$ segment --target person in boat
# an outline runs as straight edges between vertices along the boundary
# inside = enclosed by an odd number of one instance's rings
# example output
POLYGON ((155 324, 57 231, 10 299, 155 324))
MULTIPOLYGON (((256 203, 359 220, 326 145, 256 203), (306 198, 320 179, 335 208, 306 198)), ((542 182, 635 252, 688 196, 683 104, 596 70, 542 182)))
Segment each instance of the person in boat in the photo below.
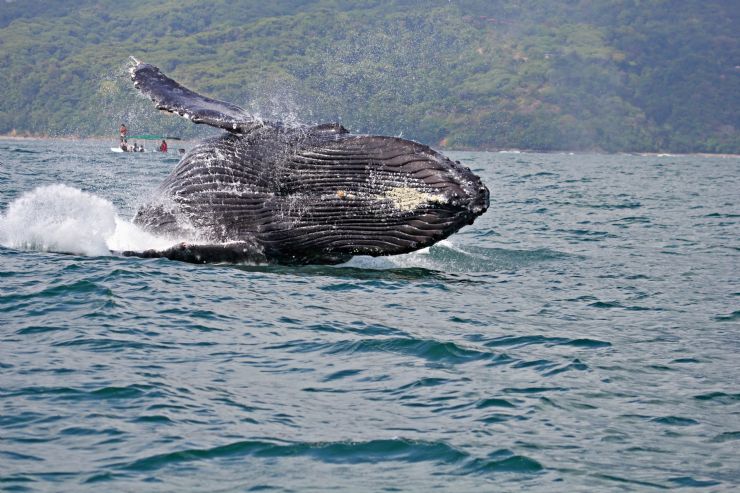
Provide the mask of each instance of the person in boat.
POLYGON ((125 143, 127 138, 127 133, 128 131, 126 126, 123 122, 119 128, 120 138, 122 143, 125 143))
POLYGON ((139 152, 139 147, 137 142, 134 143, 133 152, 139 152))
POLYGON ((139 152, 145 152, 143 143, 142 145, 139 146, 139 152))
POLYGON ((128 152, 128 147, 126 141, 122 140, 120 144, 121 151, 128 152))
POLYGON ((167 144, 165 140, 162 140, 159 149, 160 152, 167 152, 167 144))

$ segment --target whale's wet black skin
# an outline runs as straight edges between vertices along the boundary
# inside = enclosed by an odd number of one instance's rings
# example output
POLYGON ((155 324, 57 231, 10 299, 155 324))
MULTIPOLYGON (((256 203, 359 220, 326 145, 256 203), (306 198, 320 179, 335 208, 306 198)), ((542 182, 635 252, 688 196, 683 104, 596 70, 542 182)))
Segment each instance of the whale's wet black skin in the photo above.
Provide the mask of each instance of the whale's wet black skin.
POLYGON ((128 252, 127 256, 162 257, 193 262, 342 263, 355 255, 396 255, 427 247, 459 230, 485 212, 489 204, 489 192, 480 179, 467 168, 424 145, 394 137, 349 134, 340 124, 292 127, 256 119, 238 106, 198 95, 162 74, 157 67, 136 61, 131 71, 135 86, 162 110, 176 113, 196 123, 203 123, 227 130, 222 136, 205 140, 186 155, 158 189, 151 202, 139 209, 133 221, 150 232, 191 240, 164 251, 128 252))

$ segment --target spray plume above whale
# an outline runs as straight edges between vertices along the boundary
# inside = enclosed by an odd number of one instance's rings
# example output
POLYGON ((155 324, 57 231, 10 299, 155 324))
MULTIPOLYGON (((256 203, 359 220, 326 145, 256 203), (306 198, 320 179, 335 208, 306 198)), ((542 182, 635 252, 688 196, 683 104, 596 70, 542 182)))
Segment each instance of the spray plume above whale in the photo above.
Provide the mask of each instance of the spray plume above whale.
POLYGON ((160 257, 195 262, 340 263, 356 255, 380 256, 406 253, 429 246, 451 235, 486 211, 489 203, 489 191, 472 171, 422 144, 394 137, 352 134, 339 124, 290 126, 260 120, 238 106, 197 94, 164 75, 157 67, 132 59, 131 77, 137 90, 152 100, 158 109, 175 113, 191 121, 227 130, 222 136, 207 139, 191 150, 158 188, 152 200, 138 210, 133 222, 152 233, 191 240, 163 250, 124 253, 133 256, 160 257))

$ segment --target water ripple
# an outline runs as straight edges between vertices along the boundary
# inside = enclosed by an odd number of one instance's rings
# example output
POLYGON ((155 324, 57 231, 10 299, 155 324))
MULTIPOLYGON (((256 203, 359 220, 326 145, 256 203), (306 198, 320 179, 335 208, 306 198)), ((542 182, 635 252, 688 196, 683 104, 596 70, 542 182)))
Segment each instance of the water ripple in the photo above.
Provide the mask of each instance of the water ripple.
MULTIPOLYGON (((169 261, 124 258, 98 250, 95 257, 0 247, 0 488, 5 491, 307 491, 548 491, 737 490, 738 403, 737 368, 737 196, 740 161, 689 156, 666 158, 632 156, 459 153, 457 158, 478 170, 492 191, 491 208, 473 224, 426 250, 394 257, 362 257, 338 266, 198 266, 169 261)), ((74 156, 62 152, 69 144, 51 141, 0 142, 0 238, 10 204, 36 187, 62 183, 101 202, 120 218, 129 218, 175 164, 147 154, 130 158, 109 153, 107 141, 76 142, 74 156)), ((61 208, 80 204, 56 201, 61 208)))

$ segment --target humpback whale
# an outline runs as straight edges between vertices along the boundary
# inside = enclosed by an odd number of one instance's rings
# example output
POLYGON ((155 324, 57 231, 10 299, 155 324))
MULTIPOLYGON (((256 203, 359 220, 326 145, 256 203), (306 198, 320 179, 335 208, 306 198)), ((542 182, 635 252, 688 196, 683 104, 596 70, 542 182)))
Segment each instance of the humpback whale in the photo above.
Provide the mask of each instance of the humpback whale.
POLYGON ((130 256, 160 257, 191 262, 247 262, 293 264, 319 263, 332 264, 344 262, 356 255, 379 256, 401 254, 427 247, 451 235, 483 214, 489 206, 489 191, 474 172, 425 145, 396 137, 351 134, 339 123, 291 126, 258 118, 237 105, 200 95, 163 74, 158 67, 132 59, 131 76, 135 87, 154 102, 157 109, 182 116, 195 124, 204 124, 225 130, 222 135, 204 140, 186 154, 145 205, 136 212, 134 223, 152 233, 190 240, 167 249, 123 253, 130 256))

